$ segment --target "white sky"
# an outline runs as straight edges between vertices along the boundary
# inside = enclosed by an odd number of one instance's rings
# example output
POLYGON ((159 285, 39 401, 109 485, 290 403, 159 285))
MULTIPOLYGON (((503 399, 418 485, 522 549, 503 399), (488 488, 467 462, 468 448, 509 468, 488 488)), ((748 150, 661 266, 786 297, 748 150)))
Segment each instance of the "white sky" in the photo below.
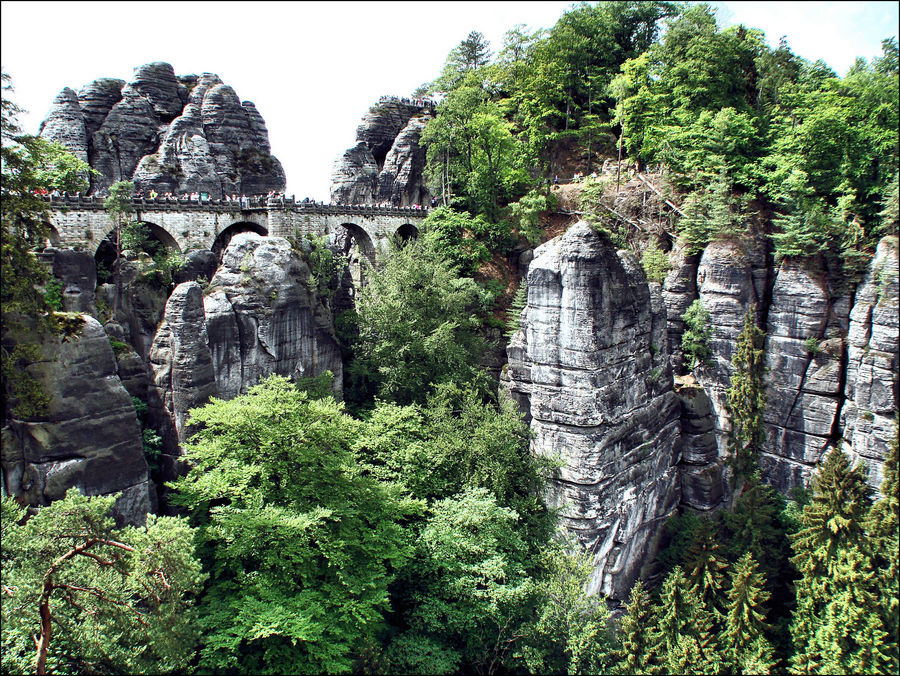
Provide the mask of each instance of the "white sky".
MULTIPOLYGON (((370 105, 382 94, 408 95, 419 85, 437 76, 449 51, 472 30, 480 30, 498 50, 505 31, 522 22, 532 28, 551 27, 572 2, 32 2, 2 1, 0 61, 16 87, 11 99, 28 112, 18 118, 25 132, 35 133, 58 91, 67 86, 77 90, 97 77, 114 77, 130 81, 134 67, 157 60, 171 63, 178 75, 213 71, 243 99, 253 101, 266 121, 274 154, 282 161, 287 177, 287 193, 328 200, 332 162, 354 142, 356 126, 370 105)), ((721 24, 741 23, 763 29, 772 46, 785 34, 794 53, 813 60, 821 58, 842 75, 859 55, 868 59, 879 54, 881 39, 897 35, 898 2, 716 2, 721 24)))

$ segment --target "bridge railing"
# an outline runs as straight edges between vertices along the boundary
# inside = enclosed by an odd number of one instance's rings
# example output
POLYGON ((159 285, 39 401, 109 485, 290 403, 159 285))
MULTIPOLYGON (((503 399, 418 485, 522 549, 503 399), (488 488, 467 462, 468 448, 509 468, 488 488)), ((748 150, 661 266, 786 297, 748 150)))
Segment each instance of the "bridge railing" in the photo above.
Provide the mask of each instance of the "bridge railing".
MULTIPOLYGON (((155 198, 134 198, 131 205, 135 211, 153 210, 157 211, 212 210, 223 212, 233 212, 246 211, 253 212, 279 210, 302 211, 319 214, 403 215, 414 218, 424 218, 430 210, 424 206, 389 207, 377 205, 349 205, 327 204, 298 200, 294 197, 279 197, 255 196, 237 200, 217 199, 191 199, 186 196, 172 197, 159 196, 155 198)), ((105 198, 99 196, 74 194, 76 195, 63 194, 58 196, 43 196, 51 208, 64 209, 75 208, 93 210, 103 210, 105 198)))

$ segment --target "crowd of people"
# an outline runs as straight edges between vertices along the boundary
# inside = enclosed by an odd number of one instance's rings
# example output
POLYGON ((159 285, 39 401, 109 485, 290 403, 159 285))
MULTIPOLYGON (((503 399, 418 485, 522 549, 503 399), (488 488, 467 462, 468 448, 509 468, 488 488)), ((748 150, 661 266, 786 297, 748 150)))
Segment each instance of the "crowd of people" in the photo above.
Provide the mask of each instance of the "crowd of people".
MULTIPOLYGON (((136 199, 176 203, 185 201, 194 202, 217 202, 236 203, 242 209, 246 209, 252 206, 266 206, 270 200, 277 200, 283 205, 287 203, 314 206, 373 206, 381 208, 395 208, 399 206, 387 201, 372 205, 351 205, 338 203, 333 200, 327 203, 308 197, 298 200, 292 195, 288 201, 285 196, 284 192, 272 190, 265 195, 261 194, 251 195, 223 194, 223 198, 210 200, 209 193, 193 191, 189 193, 174 194, 170 192, 160 193, 152 188, 145 193, 142 189, 136 190, 133 197, 136 199)), ((73 197, 77 199, 83 196, 78 192, 71 195, 67 192, 57 190, 49 191, 43 188, 33 191, 35 195, 52 198, 66 198, 73 197)), ((413 204, 406 207, 415 210, 420 210, 424 208, 421 204, 413 204)), ((436 197, 432 202, 432 207, 436 206, 436 197)))
POLYGON ((414 98, 391 96, 384 96, 380 97, 380 102, 398 102, 406 105, 410 105, 422 108, 428 108, 432 109, 436 106, 436 102, 430 99, 414 98))

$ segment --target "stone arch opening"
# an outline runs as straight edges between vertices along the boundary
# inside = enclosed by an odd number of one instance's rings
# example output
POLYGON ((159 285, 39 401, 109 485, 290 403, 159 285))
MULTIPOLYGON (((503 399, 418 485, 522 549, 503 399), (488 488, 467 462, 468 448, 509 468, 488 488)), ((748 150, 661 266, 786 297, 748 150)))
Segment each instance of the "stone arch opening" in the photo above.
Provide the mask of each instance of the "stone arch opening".
POLYGON ((50 247, 60 247, 61 239, 59 231, 49 222, 43 222, 42 225, 44 229, 43 237, 39 239, 26 230, 24 236, 27 240, 31 241, 32 249, 40 251, 50 247))
POLYGON ((268 236, 268 230, 264 227, 258 224, 247 221, 241 221, 232 224, 218 234, 212 246, 212 250, 221 262, 225 250, 233 237, 237 234, 245 232, 252 232, 262 236, 268 236))
POLYGON ((375 247, 367 232, 361 227, 352 223, 344 223, 336 230, 334 243, 337 252, 343 254, 347 266, 340 273, 340 283, 338 292, 335 299, 335 309, 339 311, 350 308, 354 305, 356 294, 365 286, 368 269, 375 264, 375 247))
POLYGON ((417 239, 419 235, 419 231, 417 227, 410 223, 407 223, 400 226, 396 231, 396 236, 401 244, 404 244, 412 240, 417 239))
MULTIPOLYGON (((138 256, 141 252, 152 257, 156 256, 162 251, 168 250, 180 253, 181 249, 174 237, 162 227, 154 223, 145 221, 137 221, 128 224, 122 228, 121 239, 122 251, 138 249, 138 256)), ((95 250, 94 257, 97 268, 97 285, 107 282, 114 268, 116 259, 116 231, 113 226, 100 242, 95 250)))

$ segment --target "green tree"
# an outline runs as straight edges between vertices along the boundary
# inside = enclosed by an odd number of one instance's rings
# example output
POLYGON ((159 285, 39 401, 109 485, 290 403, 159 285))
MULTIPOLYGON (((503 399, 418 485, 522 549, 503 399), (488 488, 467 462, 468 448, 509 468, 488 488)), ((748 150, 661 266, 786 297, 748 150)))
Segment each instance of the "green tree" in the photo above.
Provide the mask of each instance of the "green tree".
POLYGON ((710 518, 700 518, 699 527, 693 532, 693 538, 684 555, 684 566, 687 577, 702 604, 717 618, 723 600, 721 597, 724 591, 725 574, 729 566, 725 559, 723 549, 718 540, 717 523, 710 518))
POLYGON ((115 250, 114 270, 116 290, 112 309, 114 318, 118 309, 123 292, 121 274, 121 256, 123 249, 122 234, 134 211, 133 206, 134 183, 127 181, 119 181, 110 186, 108 197, 104 201, 104 207, 109 218, 113 225, 113 243, 115 250))
POLYGON ((740 479, 745 480, 758 472, 758 454, 765 442, 765 432, 763 424, 763 416, 766 400, 764 377, 766 371, 764 344, 765 334, 756 325, 756 306, 751 304, 745 315, 743 329, 739 335, 735 352, 732 358, 733 371, 726 395, 726 406, 731 416, 731 429, 729 433, 729 462, 733 471, 733 483, 737 486, 740 479))
POLYGON ((654 672, 654 661, 655 655, 651 638, 654 632, 654 616, 649 596, 639 579, 632 588, 629 597, 626 613, 621 622, 621 639, 620 658, 617 669, 617 673, 628 674, 648 674, 654 672))
POLYGON ((533 581, 525 569, 527 547, 517 531, 518 516, 514 510, 498 506, 492 494, 482 488, 471 488, 455 496, 436 502, 431 509, 431 515, 417 542, 417 556, 412 570, 413 606, 407 616, 408 628, 385 649, 391 670, 418 673, 444 673, 461 670, 490 674, 496 672, 508 657, 514 630, 527 616, 527 603, 533 592, 533 581), (438 655, 441 665, 429 665, 426 660, 438 655), (417 646, 426 646, 423 652, 417 646))
POLYGON ((359 426, 331 397, 314 400, 282 377, 272 376, 232 401, 212 400, 208 405, 191 411, 192 422, 200 428, 185 449, 192 471, 174 483, 173 503, 190 509, 197 524, 211 578, 201 609, 202 648, 201 667, 215 671, 236 670, 258 673, 318 673, 350 670, 354 655, 373 635, 388 607, 387 588, 411 550, 398 521, 421 509, 414 503, 400 498, 398 489, 363 475, 351 448, 359 426))
POLYGON ((2 73, 2 115, 0 119, 0 136, 2 140, 2 179, 0 187, 0 308, 2 343, 0 350, 0 366, 4 416, 14 411, 19 415, 41 414, 50 402, 36 379, 25 370, 26 366, 45 359, 32 339, 36 334, 57 333, 62 329, 43 291, 49 277, 33 251, 44 246, 49 237, 47 204, 41 194, 55 190, 77 192, 87 188, 88 165, 75 158, 61 146, 36 137, 22 134, 16 119, 21 110, 8 95, 12 88, 9 75, 2 73))
POLYGON ((489 63, 492 55, 489 43, 482 33, 474 30, 452 50, 448 56, 441 75, 435 82, 433 86, 441 91, 450 92, 457 88, 469 73, 474 73, 489 63))
POLYGON ((890 665, 888 672, 898 671, 898 626, 900 622, 900 553, 900 496, 898 496, 898 450, 899 444, 895 422, 895 433, 890 445, 890 451, 884 463, 884 472, 881 487, 882 496, 872 507, 865 528, 873 557, 873 566, 876 573, 880 608, 883 624, 888 632, 888 638, 886 642, 889 647, 890 665))
POLYGON ((766 611, 764 606, 771 594, 764 590, 765 579, 752 555, 748 551, 739 560, 732 571, 725 617, 725 625, 720 641, 733 668, 738 673, 770 673, 775 665, 772 648, 764 636, 766 611))
POLYGON ((380 397, 403 404, 424 400, 435 384, 446 382, 466 383, 477 376, 477 362, 484 344, 477 331, 479 324, 476 314, 487 306, 488 298, 472 279, 460 276, 452 264, 447 261, 426 241, 417 240, 380 258, 378 267, 357 299, 359 337, 355 349, 355 360, 349 367, 350 375, 370 390, 375 390, 380 397))
POLYGON ((836 449, 830 453, 812 481, 813 491, 811 502, 802 510, 800 530, 792 537, 795 553, 793 560, 803 577, 796 584, 797 608, 790 628, 795 644, 790 668, 796 673, 858 673, 862 672, 889 673, 892 649, 888 632, 883 624, 876 577, 868 547, 864 526, 871 505, 870 490, 866 483, 864 470, 860 466, 852 467, 846 454, 836 449))
POLYGON ((533 619, 522 626, 517 633, 521 635, 518 644, 516 657, 522 659, 530 673, 555 674, 587 674, 608 673, 614 658, 612 638, 608 627, 609 613, 604 599, 585 595, 585 589, 593 568, 590 556, 583 553, 570 554, 557 547, 551 547, 544 555, 545 574, 536 584, 537 604, 533 619))
POLYGON ((699 598, 679 565, 664 580, 656 613, 655 650, 660 654, 664 673, 716 674, 721 667, 721 660, 713 627, 713 616, 699 598))
POLYGON ((198 638, 194 602, 204 577, 194 550, 193 533, 184 519, 149 515, 145 526, 115 529, 109 511, 117 496, 88 498, 73 488, 65 496, 23 521, 24 512, 11 498, 3 496, 2 609, 2 666, 5 673, 94 672, 158 673, 185 669, 192 659, 198 638))
POLYGON ((701 364, 710 364, 712 356, 710 345, 712 334, 712 329, 709 312, 705 309, 701 300, 697 299, 688 308, 682 316, 685 326, 682 336, 682 347, 685 357, 685 365, 692 370, 696 368, 701 364))

